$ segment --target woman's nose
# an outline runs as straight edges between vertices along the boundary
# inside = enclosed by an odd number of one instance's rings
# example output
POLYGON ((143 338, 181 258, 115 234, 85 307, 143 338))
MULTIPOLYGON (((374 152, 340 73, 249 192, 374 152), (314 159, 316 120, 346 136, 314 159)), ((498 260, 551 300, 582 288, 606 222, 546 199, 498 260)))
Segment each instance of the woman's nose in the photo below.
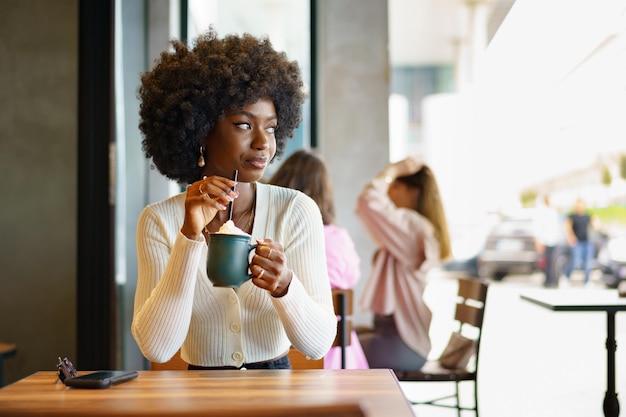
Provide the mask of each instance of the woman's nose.
POLYGON ((259 130, 252 134, 254 134, 254 135, 252 143, 252 148, 260 150, 265 149, 269 147, 269 139, 266 134, 263 130, 259 130))

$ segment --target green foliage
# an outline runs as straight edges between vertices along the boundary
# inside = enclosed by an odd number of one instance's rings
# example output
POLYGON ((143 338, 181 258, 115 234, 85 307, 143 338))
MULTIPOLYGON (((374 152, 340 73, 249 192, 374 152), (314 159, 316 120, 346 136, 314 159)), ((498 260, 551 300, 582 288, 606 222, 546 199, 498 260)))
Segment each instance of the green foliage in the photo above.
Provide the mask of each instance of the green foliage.
POLYGON ((593 208, 589 210, 590 214, 597 216, 603 224, 622 224, 626 225, 626 206, 607 206, 609 207, 597 208, 593 208))
POLYGON ((535 204, 537 196, 537 192, 533 190, 529 190, 521 193, 520 198, 521 203, 523 207, 533 207, 535 204))
POLYGON ((610 171, 607 166, 603 166, 602 169, 602 181, 603 185, 608 186, 611 184, 612 180, 612 176, 610 171))

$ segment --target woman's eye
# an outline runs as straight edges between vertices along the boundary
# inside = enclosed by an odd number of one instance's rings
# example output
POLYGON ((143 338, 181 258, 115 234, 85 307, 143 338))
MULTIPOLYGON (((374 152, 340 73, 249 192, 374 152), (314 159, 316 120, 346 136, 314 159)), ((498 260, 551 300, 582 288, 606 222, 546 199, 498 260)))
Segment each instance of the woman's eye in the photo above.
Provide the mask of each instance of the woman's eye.
POLYGON ((266 127, 266 131, 269 133, 273 133, 272 134, 276 132, 277 126, 271 126, 267 128, 266 127))
POLYGON ((251 125, 249 123, 245 122, 240 122, 242 123, 235 123, 235 127, 236 126, 241 129, 245 130, 249 130, 251 129, 251 125))

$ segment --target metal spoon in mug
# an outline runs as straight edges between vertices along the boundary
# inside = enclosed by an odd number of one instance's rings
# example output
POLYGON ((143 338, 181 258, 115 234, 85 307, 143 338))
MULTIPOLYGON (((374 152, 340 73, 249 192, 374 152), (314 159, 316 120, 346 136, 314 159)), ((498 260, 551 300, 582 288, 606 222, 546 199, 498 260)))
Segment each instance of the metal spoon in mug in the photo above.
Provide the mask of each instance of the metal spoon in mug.
MULTIPOLYGON (((228 211, 228 219, 229 221, 232 220, 233 210, 233 201, 230 201, 228 211)), ((236 181, 237 181, 238 177, 238 171, 239 170, 235 169, 233 171, 233 180, 236 181)), ((232 188, 233 192, 234 191, 236 190, 236 186, 235 184, 232 188)))

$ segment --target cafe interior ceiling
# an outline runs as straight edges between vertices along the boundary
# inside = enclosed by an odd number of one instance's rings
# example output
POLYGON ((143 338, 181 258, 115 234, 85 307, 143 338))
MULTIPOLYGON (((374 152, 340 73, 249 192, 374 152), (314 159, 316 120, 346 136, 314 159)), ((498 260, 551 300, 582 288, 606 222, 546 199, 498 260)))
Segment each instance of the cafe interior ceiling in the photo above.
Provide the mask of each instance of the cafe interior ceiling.
POLYGON ((487 41, 492 38, 516 0, 389 0, 389 18, 390 58, 393 66, 421 66, 453 64, 456 59, 457 45, 467 37, 468 25, 467 26, 468 10, 472 7, 482 7, 487 15, 486 23, 487 41))

